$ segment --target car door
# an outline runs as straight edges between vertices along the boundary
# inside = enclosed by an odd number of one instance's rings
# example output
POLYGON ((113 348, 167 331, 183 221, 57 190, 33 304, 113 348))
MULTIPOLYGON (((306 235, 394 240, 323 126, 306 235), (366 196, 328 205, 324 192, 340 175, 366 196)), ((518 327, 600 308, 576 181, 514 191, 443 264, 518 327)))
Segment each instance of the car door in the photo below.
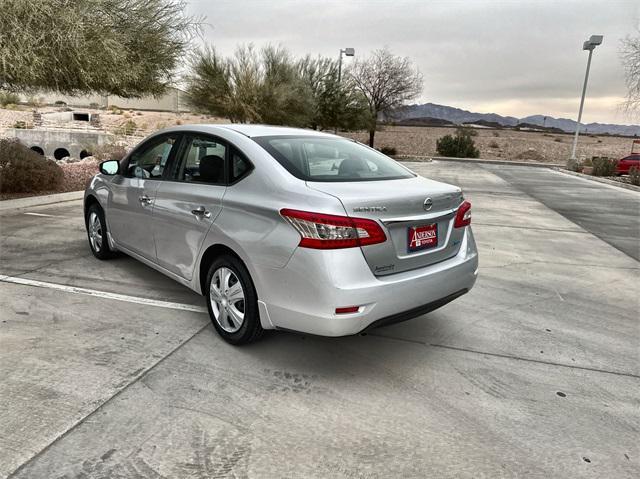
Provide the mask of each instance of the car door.
POLYGON ((152 216, 157 189, 162 182, 165 170, 176 153, 179 136, 176 132, 157 136, 146 141, 139 146, 128 156, 123 168, 123 174, 116 177, 112 183, 112 193, 109 200, 108 209, 109 230, 118 244, 152 261, 156 262, 156 250, 152 230, 152 216))
POLYGON ((192 278, 196 260, 204 239, 211 226, 221 211, 223 198, 226 190, 227 166, 229 147, 223 140, 207 135, 194 133, 185 135, 177 158, 166 181, 161 184, 156 192, 153 216, 153 228, 158 264, 170 271, 188 280, 192 278))
POLYGON ((640 155, 632 155, 626 158, 627 162, 625 170, 626 174, 630 173, 630 169, 635 166, 636 167, 640 168, 640 155))

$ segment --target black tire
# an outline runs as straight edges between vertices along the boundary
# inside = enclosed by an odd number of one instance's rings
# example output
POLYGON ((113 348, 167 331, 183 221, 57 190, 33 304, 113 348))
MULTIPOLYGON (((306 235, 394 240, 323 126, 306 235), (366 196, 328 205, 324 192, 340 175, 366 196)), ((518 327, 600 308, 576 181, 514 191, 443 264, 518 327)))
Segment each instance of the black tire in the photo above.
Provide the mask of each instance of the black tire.
POLYGON ((114 255, 114 251, 110 248, 107 237, 107 230, 104 212, 99 204, 93 203, 88 209, 86 213, 85 222, 90 248, 94 256, 101 260, 111 259, 114 255), (97 220, 99 224, 99 233, 100 241, 98 241, 97 237, 92 238, 92 234, 94 233, 94 221, 97 220))
MULTIPOLYGON (((210 318, 215 328, 221 337, 230 344, 239 345, 250 343, 260 338, 264 332, 260 322, 256 291, 249 273, 243 263, 238 259, 229 255, 222 255, 211 264, 208 271, 205 286, 205 294, 210 318), (231 271, 241 286, 244 299, 234 304, 230 301, 226 303, 228 308, 239 306, 236 310, 242 309, 244 317, 239 329, 232 331, 225 330, 216 317, 212 300, 211 285, 215 275, 216 287, 218 287, 221 273, 215 274, 219 270, 224 271, 224 268, 231 271)), ((231 321, 231 313, 225 312, 221 321, 228 330, 238 326, 231 321)), ((221 306, 215 305, 219 310, 218 315, 222 314, 221 306)), ((231 277, 230 282, 234 279, 231 277)))

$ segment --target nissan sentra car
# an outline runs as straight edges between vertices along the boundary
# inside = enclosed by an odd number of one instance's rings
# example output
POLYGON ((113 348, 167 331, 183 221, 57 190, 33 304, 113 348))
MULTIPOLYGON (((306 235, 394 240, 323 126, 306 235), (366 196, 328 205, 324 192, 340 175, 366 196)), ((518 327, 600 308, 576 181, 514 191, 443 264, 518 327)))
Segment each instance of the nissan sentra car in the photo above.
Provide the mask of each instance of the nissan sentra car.
POLYGON ((477 278, 478 255, 471 228, 471 205, 464 198, 460 188, 418 176, 398 162, 356 141, 320 132, 280 127, 235 124, 231 125, 185 125, 159 131, 145 139, 122 160, 103 162, 84 195, 85 218, 91 252, 99 259, 107 259, 119 250, 205 296, 210 317, 218 333, 231 344, 248 343, 260 337, 264 330, 281 329, 327 336, 348 336, 373 327, 413 318, 438 308, 469 291, 477 278))

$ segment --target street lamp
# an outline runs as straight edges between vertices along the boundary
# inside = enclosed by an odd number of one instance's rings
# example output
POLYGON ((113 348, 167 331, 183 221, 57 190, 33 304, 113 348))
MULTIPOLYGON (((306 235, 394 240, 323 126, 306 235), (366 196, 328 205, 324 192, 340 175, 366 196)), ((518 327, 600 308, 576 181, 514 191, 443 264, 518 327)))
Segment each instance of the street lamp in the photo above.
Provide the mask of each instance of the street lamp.
POLYGON ((354 48, 346 48, 340 50, 339 61, 338 79, 338 83, 340 83, 341 79, 342 61, 343 53, 346 57, 347 56, 353 57, 355 55, 355 51, 354 48))
MULTIPOLYGON (((345 48, 340 50, 339 58, 338 71, 338 86, 341 82, 342 60, 343 55, 353 57, 355 54, 355 49, 353 48, 345 48)), ((334 129, 334 133, 337 134, 338 129, 337 125, 334 129)))
POLYGON ((580 105, 572 149, 571 159, 576 160, 576 151, 579 132, 587 85, 593 51, 595 47, 602 44, 603 39, 603 35, 592 35, 583 45, 583 50, 588 50, 589 54, 587 64, 580 105))

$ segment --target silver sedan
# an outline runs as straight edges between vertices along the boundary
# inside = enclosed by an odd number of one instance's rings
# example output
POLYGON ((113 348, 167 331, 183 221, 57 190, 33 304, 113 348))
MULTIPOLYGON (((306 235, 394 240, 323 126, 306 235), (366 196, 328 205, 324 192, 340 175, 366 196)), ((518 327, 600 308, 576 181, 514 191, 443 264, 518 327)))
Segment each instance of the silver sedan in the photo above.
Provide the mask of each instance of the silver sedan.
POLYGON ((352 335, 366 329, 419 316, 441 306, 469 291, 477 278, 478 255, 471 228, 471 206, 457 187, 423 178, 379 152, 352 140, 313 131, 256 125, 186 125, 159 131, 138 144, 122 161, 105 161, 84 194, 85 217, 90 247, 96 258, 107 259, 120 250, 205 296, 212 323, 223 338, 234 345, 254 341, 267 329, 283 329, 328 336, 352 335))

